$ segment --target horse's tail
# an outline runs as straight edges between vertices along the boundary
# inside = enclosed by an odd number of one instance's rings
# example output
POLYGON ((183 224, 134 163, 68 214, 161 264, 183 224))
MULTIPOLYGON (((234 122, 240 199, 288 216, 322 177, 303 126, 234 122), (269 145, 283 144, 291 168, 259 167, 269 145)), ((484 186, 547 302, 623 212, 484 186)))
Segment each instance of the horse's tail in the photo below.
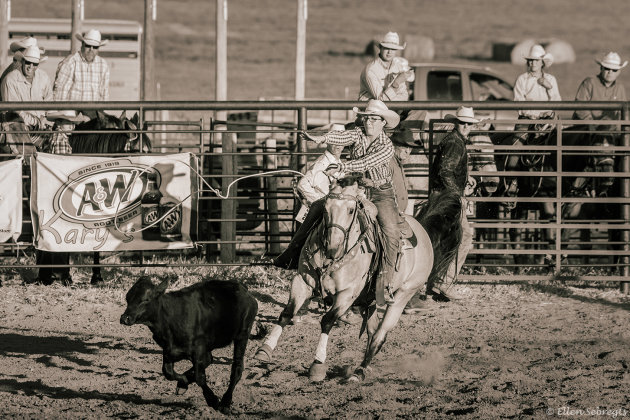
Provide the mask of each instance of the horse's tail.
POLYGON ((434 264, 428 280, 429 284, 444 277, 449 266, 456 257, 458 248, 462 238, 461 216, 462 208, 461 195, 455 192, 446 189, 441 191, 435 191, 430 194, 428 200, 422 205, 416 218, 426 231, 432 243, 434 254, 434 264))

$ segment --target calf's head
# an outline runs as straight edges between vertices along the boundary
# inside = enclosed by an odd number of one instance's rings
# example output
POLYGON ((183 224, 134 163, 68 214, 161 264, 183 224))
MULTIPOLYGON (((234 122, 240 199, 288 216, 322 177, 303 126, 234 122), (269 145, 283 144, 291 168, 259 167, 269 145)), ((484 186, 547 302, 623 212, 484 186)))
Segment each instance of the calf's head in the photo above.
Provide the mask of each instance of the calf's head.
POLYGON ((127 307, 125 311, 121 316, 120 323, 128 326, 143 322, 151 303, 164 293, 168 286, 169 282, 168 278, 164 279, 159 285, 155 285, 148 276, 143 276, 138 280, 126 294, 127 307))

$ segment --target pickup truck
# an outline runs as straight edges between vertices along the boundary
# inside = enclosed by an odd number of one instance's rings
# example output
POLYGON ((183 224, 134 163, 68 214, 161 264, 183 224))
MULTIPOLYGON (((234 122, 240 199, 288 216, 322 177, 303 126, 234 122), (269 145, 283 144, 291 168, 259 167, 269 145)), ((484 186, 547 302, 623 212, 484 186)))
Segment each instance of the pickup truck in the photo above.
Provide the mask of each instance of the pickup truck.
MULTIPOLYGON (((424 101, 513 101, 513 85, 489 68, 470 64, 414 63, 409 66, 415 70, 415 81, 410 85, 411 93, 411 100, 424 101)), ((475 111, 477 117, 484 119, 517 119, 517 112, 510 110, 500 110, 496 111, 486 110, 475 111)), ((454 110, 429 111, 429 119, 436 119, 443 118, 446 113, 453 113, 454 110)), ((513 129, 515 124, 499 123, 492 123, 493 128, 503 130, 513 129)))

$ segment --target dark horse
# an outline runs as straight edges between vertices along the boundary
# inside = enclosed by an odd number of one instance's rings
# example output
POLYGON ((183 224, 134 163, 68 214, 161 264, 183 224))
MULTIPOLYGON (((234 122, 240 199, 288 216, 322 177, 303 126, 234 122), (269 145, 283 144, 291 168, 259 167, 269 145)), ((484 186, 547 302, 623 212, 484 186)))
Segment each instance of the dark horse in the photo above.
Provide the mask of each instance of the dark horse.
MULTIPOLYGON (((95 133, 91 132, 81 133, 74 133, 69 136, 69 141, 73 153, 90 154, 129 153, 150 152, 152 147, 150 140, 146 135, 139 136, 138 133, 124 133, 119 131, 137 130, 138 124, 138 117, 137 113, 132 119, 127 119, 124 112, 120 118, 97 110, 97 116, 89 121, 75 125, 74 131, 109 131, 105 133, 95 133)), ((72 283, 68 267, 64 268, 40 268, 39 273, 39 281, 45 284, 51 284, 58 277, 67 286, 72 283)), ((37 251, 37 264, 64 265, 69 265, 69 252, 55 252, 37 251)), ((95 285, 103 283, 100 267, 100 256, 99 252, 94 252, 94 265, 91 283, 95 285)))
MULTIPOLYGON (((563 197, 573 197, 605 194, 612 183, 612 178, 604 177, 588 177, 588 172, 614 172, 614 163, 612 157, 605 153, 605 148, 614 144, 610 136, 602 133, 587 133, 584 126, 574 126, 562 130, 562 146, 590 146, 592 151, 562 151, 561 172, 581 172, 585 175, 581 177, 562 177, 561 192, 563 197), (592 150, 598 151, 595 155, 592 150)), ((500 171, 512 171, 523 172, 522 176, 505 176, 496 195, 509 197, 544 198, 556 198, 558 185, 556 176, 546 174, 557 170, 557 152, 553 150, 534 150, 518 152, 509 151, 501 158, 497 158, 497 165, 500 171)), ((526 219, 529 210, 538 211, 542 220, 551 220, 556 217, 557 211, 555 203, 548 202, 513 202, 504 204, 512 219, 526 219)), ((550 124, 531 124, 528 135, 520 139, 524 146, 536 147, 557 146, 557 129, 550 124)), ((569 203, 560 210, 563 218, 576 218, 581 212, 582 207, 580 203, 569 203)), ((511 134, 495 134, 492 140, 495 145, 515 145, 515 137, 511 134)), ((552 244, 551 229, 542 229, 541 244, 545 249, 552 244)), ((510 229, 510 237, 516 248, 520 247, 522 232, 518 229, 510 229)), ((563 228, 561 239, 564 244, 570 239, 571 231, 563 228)), ((516 262, 521 262, 520 256, 515 255, 516 262)))
POLYGON ((363 324, 361 331, 367 328, 367 347, 361 365, 348 380, 362 381, 372 361, 383 345, 389 332, 396 326, 407 303, 415 293, 427 284, 444 275, 455 255, 461 239, 461 200, 459 194, 447 191, 432 193, 416 218, 405 216, 415 236, 409 246, 403 249, 392 285, 394 289, 394 302, 387 305, 383 312, 376 310, 374 302, 374 274, 378 265, 378 234, 373 225, 373 204, 367 201, 355 178, 332 186, 331 191, 326 198, 324 218, 317 228, 313 230, 301 252, 297 274, 293 277, 289 300, 255 357, 261 361, 269 362, 283 329, 289 324, 304 304, 316 293, 332 305, 321 319, 321 334, 309 375, 312 381, 323 381, 326 375, 326 352, 329 334, 336 322, 356 300, 363 308, 363 324))

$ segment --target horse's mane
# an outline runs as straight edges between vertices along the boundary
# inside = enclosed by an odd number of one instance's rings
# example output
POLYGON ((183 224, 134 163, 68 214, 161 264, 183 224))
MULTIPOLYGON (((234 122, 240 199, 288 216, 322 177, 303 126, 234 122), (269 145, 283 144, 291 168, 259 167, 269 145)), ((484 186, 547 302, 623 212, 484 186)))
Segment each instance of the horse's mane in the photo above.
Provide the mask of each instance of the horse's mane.
POLYGON ((441 191, 433 191, 429 196, 428 200, 422 205, 416 218, 427 232, 433 246, 434 254, 434 264, 428 280, 429 284, 444 276, 449 266, 457 254, 457 250, 462 238, 462 229, 460 220, 462 209, 461 198, 459 194, 446 189, 441 191))

